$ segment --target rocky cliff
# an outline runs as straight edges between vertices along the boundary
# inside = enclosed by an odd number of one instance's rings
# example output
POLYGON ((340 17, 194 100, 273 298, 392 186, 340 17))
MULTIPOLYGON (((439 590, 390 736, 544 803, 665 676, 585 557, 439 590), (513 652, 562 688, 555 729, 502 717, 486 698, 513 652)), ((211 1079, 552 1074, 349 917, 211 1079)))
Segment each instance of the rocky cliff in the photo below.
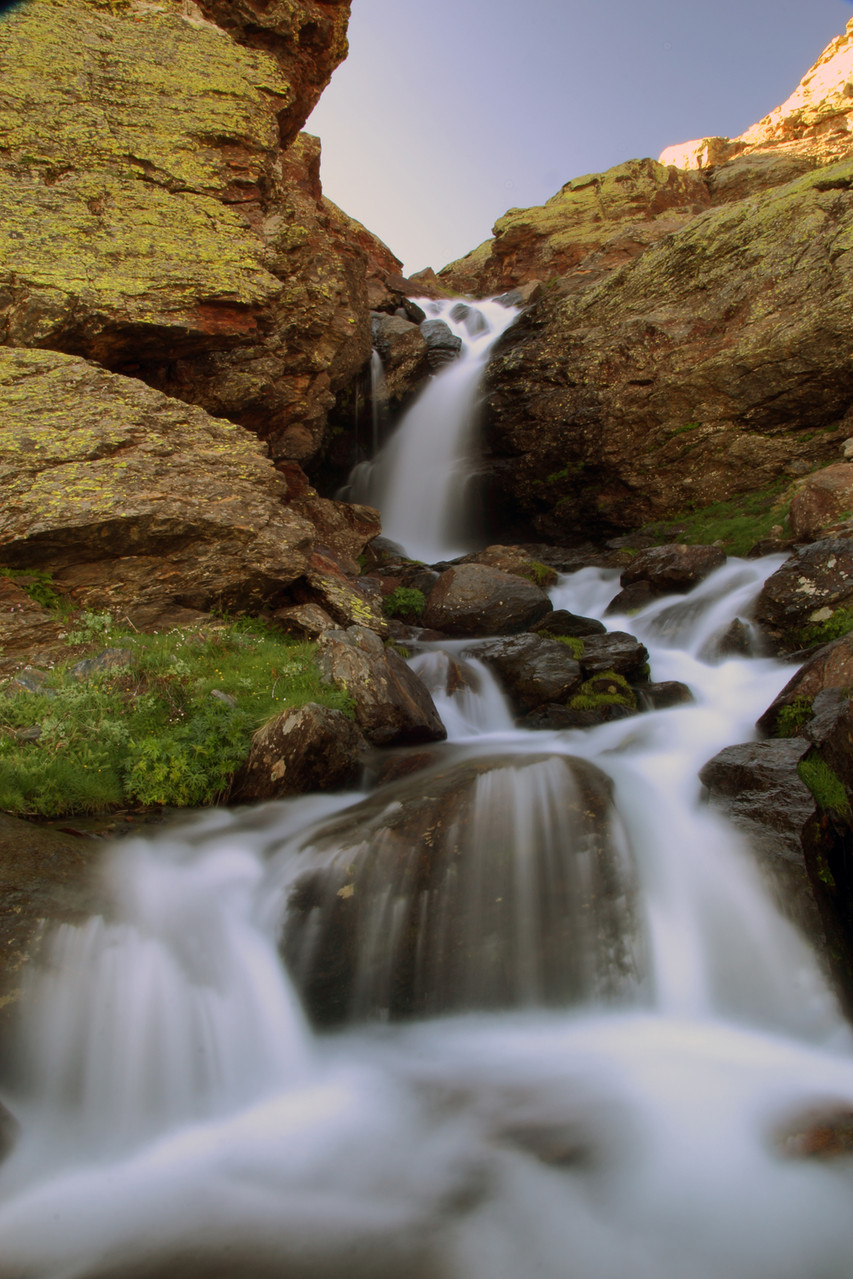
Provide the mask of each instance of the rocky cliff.
POLYGON ((506 337, 490 370, 486 437, 499 504, 547 537, 561 539, 627 529, 764 489, 770 495, 817 466, 837 458, 839 443, 853 430, 849 307, 853 238, 853 21, 785 104, 737 139, 706 139, 670 149, 657 161, 639 159, 568 183, 542 208, 511 211, 496 224, 494 239, 439 273, 443 284, 479 295, 541 281, 538 299, 506 337))
POLYGON ((326 413, 338 388, 349 380, 369 356, 368 274, 399 271, 399 262, 371 237, 352 238, 348 220, 320 194, 317 140, 296 135, 345 49, 349 0, 204 1, 180 0, 40 0, 14 9, 0 25, 0 341, 10 346, 49 348, 89 358, 248 427, 269 441, 273 456, 309 460, 322 444, 326 413))

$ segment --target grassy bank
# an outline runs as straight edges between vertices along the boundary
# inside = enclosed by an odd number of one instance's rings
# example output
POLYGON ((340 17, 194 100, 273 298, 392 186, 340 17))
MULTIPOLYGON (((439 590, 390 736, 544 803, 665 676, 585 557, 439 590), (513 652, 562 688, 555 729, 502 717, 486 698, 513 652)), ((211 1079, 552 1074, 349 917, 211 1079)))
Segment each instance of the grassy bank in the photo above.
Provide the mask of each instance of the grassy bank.
POLYGON ((246 759, 253 731, 277 712, 313 701, 348 712, 351 703, 346 694, 320 681, 312 643, 294 641, 254 620, 221 621, 150 635, 117 626, 109 614, 86 614, 68 624, 69 657, 45 670, 20 672, 0 689, 0 809, 25 816, 53 816, 98 812, 121 806, 208 805, 222 795, 233 772, 246 759))

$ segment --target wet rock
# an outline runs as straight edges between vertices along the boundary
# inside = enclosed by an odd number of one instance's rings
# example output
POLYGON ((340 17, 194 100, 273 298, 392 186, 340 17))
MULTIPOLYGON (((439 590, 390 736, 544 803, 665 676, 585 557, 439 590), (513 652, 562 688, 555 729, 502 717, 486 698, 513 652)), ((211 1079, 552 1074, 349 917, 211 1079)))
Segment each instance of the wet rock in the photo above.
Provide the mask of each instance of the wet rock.
POLYGON ((786 647, 799 647, 797 631, 805 627, 830 620, 837 608, 853 608, 853 539, 829 538, 808 545, 800 549, 767 580, 756 602, 755 619, 769 635, 786 647))
POLYGON ((714 642, 715 654, 721 657, 734 656, 749 656, 754 650, 755 637, 751 627, 740 618, 735 618, 723 633, 714 642))
POLYGON ((0 1101, 0 1163, 4 1160, 11 1152, 17 1140, 20 1129, 18 1122, 7 1108, 0 1101))
POLYGON ((573 614, 566 610, 553 610, 544 620, 532 628, 535 632, 540 633, 546 632, 550 635, 581 638, 586 636, 606 633, 606 626, 598 620, 573 614))
POLYGON ((638 582, 648 583, 654 594, 686 593, 725 563, 726 557, 723 551, 716 547, 708 546, 668 545, 646 549, 638 553, 621 575, 620 582, 623 588, 638 582))
POLYGON ((800 737, 726 747, 700 770, 700 780, 708 788, 710 801, 743 833, 775 898, 785 914, 795 922, 827 961, 827 930, 812 887, 802 840, 803 827, 815 812, 815 799, 797 772, 797 765, 809 750, 809 743, 800 737))
POLYGON ((422 323, 420 328, 427 347, 427 356, 430 368, 436 370, 459 357, 462 347, 462 340, 454 334, 445 321, 438 319, 430 319, 422 323))
POLYGON ((805 662, 757 721, 757 727, 770 737, 779 731, 781 711, 798 703, 804 712, 803 723, 811 718, 812 706, 817 696, 825 690, 853 688, 853 634, 849 634, 821 648, 805 662))
POLYGON ((392 411, 398 411, 429 375, 431 367, 426 340, 418 323, 392 315, 374 314, 372 318, 372 333, 374 345, 382 361, 385 384, 386 403, 392 411))
POLYGON ((545 703, 564 702, 580 686, 582 679, 581 667, 567 647, 559 642, 535 634, 525 634, 508 639, 495 640, 472 648, 468 652, 495 670, 517 713, 524 714, 545 703))
POLYGON ((569 703, 568 705, 546 704, 533 710, 518 721, 518 726, 532 730, 556 730, 592 728, 607 723, 631 717, 637 714, 637 707, 617 703, 601 704, 594 708, 584 709, 569 703))
POLYGON ((496 635, 521 631, 540 621, 553 610, 550 600, 536 585, 524 579, 485 565, 463 564, 443 572, 429 595, 422 619, 424 626, 455 636, 466 637, 496 635))
POLYGON ((310 703, 300 708, 289 708, 264 725, 253 735, 249 757, 234 779, 229 794, 229 802, 238 803, 278 798, 307 793, 335 791, 358 783, 369 747, 355 723, 340 711, 310 703))
POLYGON ((608 779, 592 764, 566 757, 535 755, 446 761, 387 787, 309 835, 300 855, 300 871, 293 882, 283 923, 283 950, 312 1016, 322 1024, 379 1015, 394 1018, 542 1003, 563 1006, 586 997, 617 998, 634 985, 644 964, 636 930, 634 871, 621 839, 608 779), (530 912, 519 912, 518 875, 530 888, 530 912), (516 831, 526 831, 521 852, 516 831))
POLYGON ((446 734, 431 697, 424 685, 395 652, 384 647, 380 638, 372 631, 360 626, 351 626, 345 631, 328 632, 320 638, 317 655, 318 665, 325 679, 348 692, 354 698, 356 721, 367 739, 375 745, 412 744, 444 739, 446 734))
POLYGON ((583 638, 583 652, 578 659, 585 679, 611 670, 631 682, 643 680, 648 676, 648 650, 634 637, 624 632, 609 632, 604 635, 593 635, 583 638))
POLYGON ((95 878, 106 844, 98 839, 74 837, 0 812, 0 1008, 17 1000, 20 969, 36 951, 44 922, 76 922, 103 908, 103 898, 95 878))
POLYGON ((609 603, 605 611, 606 615, 620 614, 627 615, 637 612, 651 603, 657 598, 657 594, 649 582, 644 580, 633 583, 629 586, 619 591, 609 603))
POLYGON ((695 700, 689 686, 679 681, 664 681, 655 683, 645 683, 637 686, 636 692, 641 709, 651 709, 658 710, 669 709, 676 706, 690 704, 695 700))

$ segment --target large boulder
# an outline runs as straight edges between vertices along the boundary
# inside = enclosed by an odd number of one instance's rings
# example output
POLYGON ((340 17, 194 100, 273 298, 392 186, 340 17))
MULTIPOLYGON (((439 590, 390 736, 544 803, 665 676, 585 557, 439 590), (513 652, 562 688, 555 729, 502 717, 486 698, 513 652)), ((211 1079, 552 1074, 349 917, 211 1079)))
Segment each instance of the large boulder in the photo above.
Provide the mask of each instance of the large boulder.
POLYGON ((325 679, 348 692, 354 701, 356 721, 367 739, 375 745, 410 744, 444 739, 446 732, 427 688, 393 650, 385 648, 378 635, 362 626, 352 625, 345 631, 327 632, 320 638, 317 655, 318 665, 325 679))
POLYGON ((294 868, 283 926, 282 948, 312 1016, 322 1024, 368 1016, 398 1017, 549 1003, 562 1007, 574 1001, 620 999, 641 979, 644 960, 635 905, 635 874, 613 805, 610 780, 593 765, 577 758, 540 755, 447 760, 391 784, 308 835, 294 868))
POLYGON ((552 604, 543 591, 525 579, 482 564, 461 564, 443 572, 429 594, 422 620, 424 626, 453 636, 470 637, 504 634, 525 630, 543 619, 552 609, 552 604))
POLYGON ((307 567, 314 540, 314 527, 286 507, 287 485, 266 456, 264 447, 251 432, 161 394, 135 379, 112 374, 84 360, 50 351, 0 348, 0 479, 5 499, 0 515, 0 565, 51 570, 56 588, 76 602, 94 608, 128 607, 169 600, 194 608, 242 608, 273 603, 307 567))
POLYGON ((651 587, 653 594, 686 593, 710 574, 725 563, 726 557, 723 551, 713 546, 664 545, 640 551, 623 571, 619 582, 624 588, 640 582, 647 583, 651 587))
POLYGON ((287 709, 264 725, 254 734, 248 759, 234 779, 229 794, 230 802, 238 803, 286 797, 311 792, 328 792, 356 785, 359 781, 368 746, 357 726, 341 712, 309 702, 304 707, 287 709))
POLYGON ((828 538, 802 547, 767 579, 756 602, 754 617, 768 635, 787 648, 799 648, 809 627, 815 628, 830 621, 838 609, 853 607, 853 540, 844 538, 828 538))
MULTIPOLYGON (((272 6, 207 0, 201 7, 172 0, 153 5, 100 4, 93 0, 41 0, 12 8, 0 26, 0 335, 10 345, 47 347, 89 357, 116 371, 131 372, 168 393, 250 427, 269 440, 275 456, 308 460, 317 453, 336 389, 348 383, 369 357, 368 254, 351 232, 350 220, 323 199, 319 181, 319 142, 297 132, 346 47, 347 0, 295 0, 272 6)), ((385 270, 398 271, 399 262, 385 249, 385 270)))
POLYGON ((849 519, 853 513, 853 463, 840 462, 811 474, 801 482, 791 500, 788 516, 792 533, 798 539, 804 541, 815 541, 827 526, 849 519))
POLYGON ((556 541, 635 526, 764 489, 770 500, 794 473, 831 460, 849 431, 842 420, 853 398, 853 319, 847 301, 853 282, 853 264, 834 250, 838 239, 853 232, 853 161, 819 170, 759 196, 705 211, 590 290, 564 299, 552 293, 538 302, 509 330, 487 372, 487 439, 509 507, 556 541))

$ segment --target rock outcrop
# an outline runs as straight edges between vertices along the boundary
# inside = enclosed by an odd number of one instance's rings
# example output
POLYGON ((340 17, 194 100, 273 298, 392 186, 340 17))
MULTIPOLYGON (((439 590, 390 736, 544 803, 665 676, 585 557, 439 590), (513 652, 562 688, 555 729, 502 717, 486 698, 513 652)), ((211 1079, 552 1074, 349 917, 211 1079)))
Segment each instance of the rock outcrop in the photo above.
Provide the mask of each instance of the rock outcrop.
POLYGON ((0 342, 83 355, 252 429, 269 441, 274 456, 307 461, 317 453, 335 392, 356 374, 370 354, 368 275, 399 273, 398 259, 321 196, 318 141, 297 132, 346 47, 347 0, 300 0, 279 4, 132 0, 40 0, 11 10, 0 28, 0 342))

